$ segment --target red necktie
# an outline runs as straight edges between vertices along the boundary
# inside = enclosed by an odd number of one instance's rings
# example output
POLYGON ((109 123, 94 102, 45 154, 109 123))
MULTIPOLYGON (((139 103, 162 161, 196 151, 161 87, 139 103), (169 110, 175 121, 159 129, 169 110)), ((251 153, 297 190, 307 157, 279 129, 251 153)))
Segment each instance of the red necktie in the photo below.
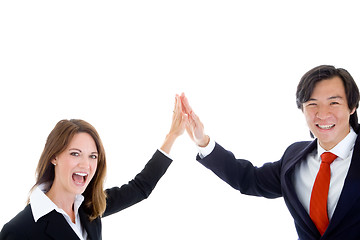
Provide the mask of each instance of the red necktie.
POLYGON ((324 152, 321 156, 322 161, 320 167, 320 168, 315 180, 311 195, 310 204, 310 216, 319 231, 321 235, 323 235, 329 224, 328 214, 327 209, 327 203, 330 181, 331 173, 330 168, 330 164, 338 157, 330 152, 324 152))

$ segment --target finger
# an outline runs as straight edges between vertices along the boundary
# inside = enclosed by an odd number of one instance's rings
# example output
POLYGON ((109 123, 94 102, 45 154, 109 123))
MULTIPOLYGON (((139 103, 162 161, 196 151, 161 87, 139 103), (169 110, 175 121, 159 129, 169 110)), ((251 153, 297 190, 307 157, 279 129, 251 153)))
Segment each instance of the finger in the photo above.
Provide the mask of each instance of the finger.
POLYGON ((174 113, 176 109, 177 108, 178 96, 176 93, 175 97, 174 108, 174 113))
POLYGON ((195 119, 193 114, 189 114, 188 116, 188 120, 189 124, 195 126, 195 119))
POLYGON ((186 126, 186 130, 190 138, 194 141, 194 134, 193 129, 190 124, 187 124, 186 126))
POLYGON ((189 122, 188 118, 189 119, 188 115, 183 113, 182 116, 182 126, 185 127, 188 125, 188 120, 189 122))
POLYGON ((182 105, 180 98, 180 96, 176 94, 175 98, 174 109, 173 111, 174 115, 177 114, 181 113, 181 103, 182 105))
POLYGON ((192 109, 189 103, 187 98, 186 97, 184 93, 182 93, 181 98, 182 106, 184 111, 188 114, 190 114, 192 111, 192 109))
POLYGON ((183 112, 182 111, 182 103, 179 95, 177 95, 176 98, 176 108, 179 113, 183 112))
POLYGON ((192 120, 193 120, 194 124, 198 125, 201 124, 200 118, 193 112, 192 111, 190 115, 192 120))
POLYGON ((183 114, 185 114, 182 111, 182 106, 181 106, 182 104, 179 96, 177 96, 176 99, 174 114, 178 117, 176 118, 180 118, 181 119, 183 114))
POLYGON ((200 118, 193 112, 191 112, 189 116, 189 120, 191 124, 195 127, 199 125, 200 122, 200 118))

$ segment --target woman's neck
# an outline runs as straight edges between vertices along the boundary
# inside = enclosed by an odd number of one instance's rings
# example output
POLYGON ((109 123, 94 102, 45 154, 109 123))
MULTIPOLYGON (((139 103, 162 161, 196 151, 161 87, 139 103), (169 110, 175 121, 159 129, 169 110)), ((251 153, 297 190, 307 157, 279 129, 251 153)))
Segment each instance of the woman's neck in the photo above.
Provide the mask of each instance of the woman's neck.
POLYGON ((75 223, 74 203, 75 199, 76 196, 74 194, 70 194, 64 191, 58 190, 55 188, 57 187, 53 184, 49 191, 46 194, 49 199, 59 208, 60 208, 66 212, 70 218, 73 223, 75 223))

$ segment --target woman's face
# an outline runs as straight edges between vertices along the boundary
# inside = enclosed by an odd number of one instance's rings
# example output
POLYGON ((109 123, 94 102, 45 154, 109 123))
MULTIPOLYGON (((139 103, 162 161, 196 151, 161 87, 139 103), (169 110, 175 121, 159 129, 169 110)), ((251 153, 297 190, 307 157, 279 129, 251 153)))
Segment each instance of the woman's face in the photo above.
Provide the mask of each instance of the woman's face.
POLYGON ((98 159, 98 155, 97 148, 95 142, 91 136, 87 133, 76 133, 65 150, 58 155, 52 161, 53 164, 55 164, 55 178, 53 184, 53 186, 58 193, 71 194, 82 194, 85 190, 89 183, 93 177, 96 171, 98 159))

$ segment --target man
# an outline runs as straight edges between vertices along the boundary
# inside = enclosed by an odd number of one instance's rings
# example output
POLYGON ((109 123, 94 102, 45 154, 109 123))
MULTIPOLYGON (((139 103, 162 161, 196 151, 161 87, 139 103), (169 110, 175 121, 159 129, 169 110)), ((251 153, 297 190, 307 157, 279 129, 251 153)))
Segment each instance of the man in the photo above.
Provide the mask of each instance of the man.
POLYGON ((359 129, 356 109, 359 103, 359 90, 350 74, 346 70, 324 65, 313 68, 302 77, 298 86, 296 96, 297 105, 303 112, 312 136, 317 138, 311 142, 297 142, 288 147, 279 161, 265 164, 258 168, 253 166, 248 160, 236 159, 232 153, 226 150, 204 133, 204 127, 199 118, 192 110, 185 95, 181 96, 184 113, 188 114, 190 123, 187 129, 190 136, 199 147, 199 153, 197 160, 234 188, 245 194, 272 198, 283 197, 288 208, 295 221, 295 226, 300 239, 360 239, 360 139, 357 134, 359 129))

